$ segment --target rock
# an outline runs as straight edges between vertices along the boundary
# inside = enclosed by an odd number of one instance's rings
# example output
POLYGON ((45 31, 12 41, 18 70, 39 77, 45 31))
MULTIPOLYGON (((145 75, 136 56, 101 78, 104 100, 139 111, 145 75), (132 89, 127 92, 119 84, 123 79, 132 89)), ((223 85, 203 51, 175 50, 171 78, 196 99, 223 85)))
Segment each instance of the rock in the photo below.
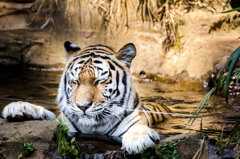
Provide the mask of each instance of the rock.
MULTIPOLYGON (((44 121, 36 120, 20 122, 10 122, 4 119, 0 119, 0 154, 1 154, 5 155, 7 159, 16 158, 22 153, 24 155, 24 151, 21 143, 17 142, 15 139, 11 138, 11 132, 14 132, 19 131, 19 132, 24 139, 24 143, 32 143, 35 150, 33 154, 31 154, 29 158, 35 159, 37 158, 42 159, 44 155, 43 154, 44 151, 49 149, 49 146, 55 142, 53 141, 54 135, 54 130, 57 126, 57 122, 55 121, 44 121)), ((15 136, 19 139, 20 139, 19 133, 15 136)))
POLYGON ((178 152, 180 158, 185 159, 193 159, 193 158, 200 149, 201 153, 197 154, 201 156, 200 157, 199 159, 207 159, 209 158, 208 151, 208 141, 205 139, 204 139, 197 134, 193 134, 189 133, 191 134, 181 134, 166 138, 163 142, 178 142, 177 148, 177 152, 178 152))

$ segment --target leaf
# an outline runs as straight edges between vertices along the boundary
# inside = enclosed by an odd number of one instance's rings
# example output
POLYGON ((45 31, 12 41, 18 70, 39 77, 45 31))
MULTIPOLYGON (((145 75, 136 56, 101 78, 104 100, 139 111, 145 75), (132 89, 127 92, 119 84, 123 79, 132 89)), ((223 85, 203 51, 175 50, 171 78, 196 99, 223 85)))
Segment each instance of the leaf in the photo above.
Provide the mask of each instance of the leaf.
POLYGON ((226 78, 226 82, 224 87, 225 93, 225 99, 228 105, 228 100, 229 92, 228 94, 229 90, 229 85, 232 78, 231 77, 233 70, 240 56, 240 47, 238 47, 233 53, 237 52, 236 53, 236 54, 233 59, 229 68, 228 73, 226 78))
POLYGON ((238 122, 231 131, 231 134, 230 134, 228 139, 226 143, 226 145, 227 145, 232 142, 237 133, 240 133, 240 122, 238 122))
POLYGON ((75 140, 75 136, 74 138, 72 138, 71 142, 72 144, 75 140))
POLYGON ((227 0, 227 1, 224 7, 222 8, 226 9, 225 8, 229 2, 229 0, 227 0))
POLYGON ((240 73, 238 73, 236 79, 236 87, 238 85, 239 77, 240 77, 240 73))
POLYGON ((226 11, 220 13, 230 13, 231 12, 240 10, 240 7, 236 8, 226 11))
POLYGON ((217 88, 217 93, 219 93, 220 87, 223 82, 225 80, 222 78, 224 71, 225 67, 226 67, 231 60, 232 60, 234 56, 240 52, 240 47, 238 47, 230 56, 228 60, 224 66, 220 74, 219 78, 220 80, 218 81, 217 88), (221 78, 222 79, 224 80, 222 82, 221 78))
POLYGON ((18 154, 18 159, 21 159, 23 157, 22 154, 22 152, 19 156, 18 154))
POLYGON ((12 135, 14 135, 18 133, 18 131, 14 132, 11 132, 12 135))
POLYGON ((211 96, 216 90, 217 86, 216 86, 214 87, 213 87, 203 99, 200 103, 198 107, 193 114, 189 120, 188 123, 191 121, 192 121, 189 127, 191 127, 193 123, 202 109, 205 104, 206 106, 206 104, 209 100, 211 96))

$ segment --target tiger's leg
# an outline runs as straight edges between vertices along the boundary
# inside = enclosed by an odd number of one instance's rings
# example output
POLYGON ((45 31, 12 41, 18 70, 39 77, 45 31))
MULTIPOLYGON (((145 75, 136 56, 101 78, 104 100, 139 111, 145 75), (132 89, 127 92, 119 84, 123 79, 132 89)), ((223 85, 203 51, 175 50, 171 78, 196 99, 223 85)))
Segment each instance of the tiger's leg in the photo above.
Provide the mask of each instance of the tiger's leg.
POLYGON ((154 130, 145 125, 134 125, 123 135, 122 144, 122 148, 125 148, 128 153, 131 154, 135 154, 140 152, 144 152, 147 148, 154 147, 156 143, 158 143, 160 140, 158 133, 154 130))
POLYGON ((32 120, 54 120, 56 119, 54 114, 51 112, 40 106, 39 106, 26 102, 18 101, 20 102, 13 102, 7 105, 4 109, 2 113, 2 116, 6 119, 10 120, 11 121, 15 121, 32 120))

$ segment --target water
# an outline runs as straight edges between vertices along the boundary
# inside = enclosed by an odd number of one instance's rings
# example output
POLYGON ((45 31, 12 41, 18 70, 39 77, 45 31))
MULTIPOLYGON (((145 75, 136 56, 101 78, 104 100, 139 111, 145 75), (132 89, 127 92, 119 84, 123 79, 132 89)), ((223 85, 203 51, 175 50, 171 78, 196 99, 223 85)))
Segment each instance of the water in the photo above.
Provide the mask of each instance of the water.
POLYGON ((32 103, 43 106, 57 115, 60 113, 56 104, 51 104, 39 103, 39 102, 43 101, 44 102, 52 102, 54 103, 56 99, 58 87, 60 80, 62 72, 37 71, 24 69, 24 70, 18 69, 20 70, 10 70, 10 72, 5 71, 1 71, 0 74, 0 117, 2 117, 2 113, 1 113, 4 107, 8 104, 15 101, 12 100, 2 99, 3 98, 21 99, 26 100, 40 101, 38 102, 30 102, 32 103))
MULTIPOLYGON (((174 113, 177 113, 180 118, 169 118, 164 122, 158 125, 154 125, 154 129, 161 135, 165 135, 170 136, 175 134, 184 133, 198 132, 200 128, 200 118, 196 120, 189 129, 189 117, 195 110, 198 106, 199 103, 207 93, 198 88, 181 87, 176 84, 169 84, 157 82, 140 83, 139 81, 134 81, 134 84, 137 91, 142 100, 146 100, 153 101, 157 103, 162 103, 169 107, 174 113)), ((31 100, 32 103, 43 106, 47 109, 54 112, 57 117, 59 113, 58 106, 54 103, 57 95, 58 85, 59 84, 62 72, 58 71, 51 72, 49 71, 40 71, 24 69, 14 69, 12 70, 1 70, 0 75, 0 116, 1 118, 3 108, 15 99, 31 100), (41 101, 49 102, 51 103, 41 103, 41 101), (5 98, 12 98, 8 99, 5 98)), ((205 111, 203 120, 202 121, 203 131, 210 133, 209 128, 215 131, 212 135, 222 132, 221 131, 224 124, 225 135, 228 135, 234 123, 233 121, 228 121, 231 119, 237 119, 239 115, 240 107, 237 105, 228 106, 222 97, 213 97, 210 101, 205 111)))

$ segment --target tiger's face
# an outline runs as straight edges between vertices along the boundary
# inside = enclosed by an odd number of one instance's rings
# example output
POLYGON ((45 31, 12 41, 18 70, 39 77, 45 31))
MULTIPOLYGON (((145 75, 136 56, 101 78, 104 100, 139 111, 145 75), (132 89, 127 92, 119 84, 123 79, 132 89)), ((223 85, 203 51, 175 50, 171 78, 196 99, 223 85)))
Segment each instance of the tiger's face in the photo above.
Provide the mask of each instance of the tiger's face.
POLYGON ((116 54, 112 49, 102 45, 91 46, 82 50, 78 47, 68 42, 65 42, 65 48, 69 55, 78 53, 78 55, 71 57, 68 61, 60 83, 58 98, 59 105, 63 113, 75 128, 77 131, 85 133, 94 133, 105 134, 112 130, 128 113, 127 109, 133 109, 134 105, 132 104, 134 99, 137 95, 131 83, 131 75, 129 68, 132 60, 137 53, 133 44, 129 44, 125 46, 116 54))

